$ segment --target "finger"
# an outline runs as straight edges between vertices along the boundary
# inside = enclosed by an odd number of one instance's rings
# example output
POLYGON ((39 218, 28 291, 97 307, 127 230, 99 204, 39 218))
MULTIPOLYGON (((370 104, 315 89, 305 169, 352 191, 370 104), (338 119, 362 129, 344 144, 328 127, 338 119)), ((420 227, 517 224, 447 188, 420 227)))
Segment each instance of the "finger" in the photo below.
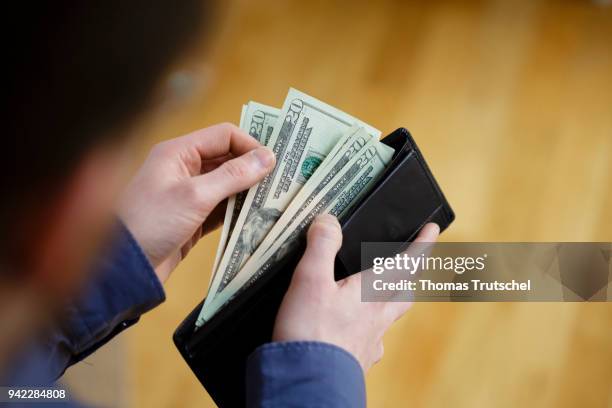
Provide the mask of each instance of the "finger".
MULTIPOLYGON (((429 254, 439 234, 439 226, 434 223, 428 223, 422 228, 417 237, 403 253, 411 257, 415 257, 429 254)), ((390 325, 404 315, 411 306, 413 302, 406 301, 405 294, 400 292, 395 292, 389 294, 385 301, 379 304, 382 309, 385 321, 390 325)), ((388 277, 396 275, 398 279, 402 277, 403 271, 398 271, 392 270, 386 272, 388 277)), ((370 269, 361 273, 373 273, 370 269)))
MULTIPOLYGON (((402 253, 405 256, 411 257, 426 256, 431 252, 438 237, 440 232, 439 226, 434 223, 427 223, 421 230, 417 236, 402 253)), ((396 271, 396 273, 401 273, 401 271, 396 271)))
POLYGON ((412 306, 412 302, 391 301, 382 303, 383 309, 382 311, 383 315, 383 319, 386 323, 387 326, 391 326, 395 322, 401 318, 412 306))
MULTIPOLYGON (((421 230, 418 235, 402 253, 402 255, 412 258, 425 257, 429 255, 433 249, 440 232, 440 229, 438 225, 434 223, 427 223, 421 230)), ((391 271, 400 277, 405 272, 400 269, 391 271)), ((417 270, 410 273, 412 274, 417 273, 417 274, 421 271, 417 270)))
POLYGON ((434 223, 428 223, 422 228, 417 237, 413 242, 435 242, 439 236, 440 230, 439 226, 434 223))
POLYGON ((257 140, 233 124, 227 123, 223 123, 199 130, 174 140, 180 147, 188 149, 192 148, 196 150, 202 159, 211 159, 231 153, 235 156, 239 156, 244 154, 249 151, 261 146, 257 140))
MULTIPOLYGON (((439 235, 440 231, 439 226, 434 223, 428 223, 422 228, 417 237, 410 246, 404 253, 412 257, 423 255, 427 256, 430 252, 439 235)), ((412 304, 411 302, 403 301, 404 297, 402 293, 398 292, 390 297, 383 307, 386 320, 391 324, 405 314, 412 304)), ((400 271, 396 273, 404 273, 400 271)))
POLYGON ((198 203, 205 212, 209 213, 222 201, 232 195, 248 189, 265 177, 273 168, 275 163, 275 159, 274 155, 270 149, 264 147, 260 147, 238 157, 227 161, 212 171, 192 178, 191 181, 194 185, 196 192, 196 196, 198 203))
MULTIPOLYGON (((438 225, 434 223, 428 223, 422 228, 417 237, 413 242, 424 243, 428 243, 436 241, 439 235, 440 230, 438 225)), ((346 278, 338 283, 344 286, 348 285, 351 286, 355 285, 357 286, 361 285, 361 281, 364 274, 373 274, 372 270, 371 268, 350 276, 346 278)), ((429 246, 417 245, 408 248, 405 252, 411 254, 410 250, 421 249, 429 249, 429 246)))
POLYGON ((342 243, 342 234, 340 226, 336 218, 328 214, 324 214, 317 217, 309 228, 307 236, 307 247, 302 258, 297 267, 293 279, 314 281, 319 282, 334 282, 334 265, 335 257, 342 243))

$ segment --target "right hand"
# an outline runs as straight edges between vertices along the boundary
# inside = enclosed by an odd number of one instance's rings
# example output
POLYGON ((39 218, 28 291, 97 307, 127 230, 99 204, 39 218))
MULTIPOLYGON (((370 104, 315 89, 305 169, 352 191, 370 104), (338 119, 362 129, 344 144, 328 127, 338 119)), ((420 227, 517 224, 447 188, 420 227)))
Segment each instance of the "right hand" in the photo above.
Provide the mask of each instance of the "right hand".
POLYGON ((271 150, 262 146, 250 135, 233 125, 225 123, 205 128, 184 136, 162 142, 155 147, 124 193, 119 211, 122 219, 143 250, 160 280, 164 282, 179 263, 203 235, 212 230, 222 221, 225 210, 225 199, 256 184, 274 168, 275 159, 271 150))
MULTIPOLYGON (((356 357, 365 373, 370 367, 381 359, 383 354, 382 337, 389 327, 407 311, 410 306, 409 302, 361 302, 361 272, 337 282, 334 279, 334 260, 342 241, 342 233, 338 222, 334 216, 322 215, 315 220, 308 231, 308 241, 307 248, 293 275, 292 281, 282 303, 277 316, 273 334, 273 341, 315 341, 331 343, 344 349, 356 357)), ((435 224, 427 224, 421 231, 415 242, 435 242, 439 233, 439 227, 435 224)))

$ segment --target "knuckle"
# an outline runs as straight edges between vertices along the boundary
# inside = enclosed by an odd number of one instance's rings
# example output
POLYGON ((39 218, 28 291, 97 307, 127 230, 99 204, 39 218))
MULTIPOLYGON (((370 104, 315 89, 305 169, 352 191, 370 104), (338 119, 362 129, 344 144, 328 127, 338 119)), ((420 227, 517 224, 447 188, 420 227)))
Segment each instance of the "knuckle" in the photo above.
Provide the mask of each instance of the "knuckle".
POLYGON ((222 122, 217 125, 220 131, 221 131, 228 134, 236 131, 238 128, 237 126, 229 122, 222 122))
POLYGON ((186 202, 191 203, 196 203, 201 199, 199 190, 196 184, 189 182, 181 184, 180 192, 181 196, 186 202))
POLYGON ((329 293, 328 287, 321 278, 310 269, 306 269, 294 275, 293 284, 302 293, 308 304, 315 304, 319 305, 324 304, 329 293))
POLYGON ((305 256, 300 261, 295 269, 292 280, 293 284, 297 285, 308 292, 311 297, 323 302, 323 300, 328 294, 327 290, 332 287, 327 279, 327 271, 331 277, 333 271, 329 271, 322 265, 314 264, 311 257, 305 256))
POLYGON ((191 182, 187 182, 189 183, 184 183, 181 189, 181 195, 185 201, 185 202, 190 203, 192 207, 197 209, 207 214, 211 212, 214 208, 215 204, 210 198, 210 194, 203 194, 202 190, 197 183, 191 182))
POLYGON ((241 179, 249 177, 249 172, 246 167, 241 160, 237 159, 233 159, 226 162, 222 164, 222 168, 224 173, 229 177, 235 179, 241 179))
POLYGON ((228 121, 224 121, 226 122, 221 122, 220 125, 221 126, 227 129, 235 129, 238 127, 232 123, 228 121))
POLYGON ((310 281, 314 275, 311 273, 311 266, 307 259, 302 258, 295 269, 293 277, 295 280, 302 281, 310 281))

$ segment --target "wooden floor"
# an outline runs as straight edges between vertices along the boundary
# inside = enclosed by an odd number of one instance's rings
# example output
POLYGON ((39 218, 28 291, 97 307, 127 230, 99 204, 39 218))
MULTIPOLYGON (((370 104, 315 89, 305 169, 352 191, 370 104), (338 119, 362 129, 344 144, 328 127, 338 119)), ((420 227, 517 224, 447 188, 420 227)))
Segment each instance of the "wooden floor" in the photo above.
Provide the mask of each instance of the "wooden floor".
MULTIPOLYGON (((457 214, 457 220, 443 236, 444 241, 612 241, 612 7, 580 0, 548 1, 320 1, 227 1, 226 16, 216 29, 215 46, 205 54, 201 45, 169 78, 170 101, 158 109, 143 128, 147 148, 154 142, 222 121, 238 121, 241 104, 251 99, 280 106, 290 85, 351 113, 385 132, 404 126, 411 130, 457 214)), ((374 407, 612 407, 612 304, 420 304, 416 305, 385 337, 386 356, 367 376, 368 403, 374 407)), ((167 287, 167 301, 124 335, 127 340, 131 404, 142 407, 215 406, 172 347, 171 336, 176 325, 205 294, 219 232, 203 240, 174 274, 167 287)))

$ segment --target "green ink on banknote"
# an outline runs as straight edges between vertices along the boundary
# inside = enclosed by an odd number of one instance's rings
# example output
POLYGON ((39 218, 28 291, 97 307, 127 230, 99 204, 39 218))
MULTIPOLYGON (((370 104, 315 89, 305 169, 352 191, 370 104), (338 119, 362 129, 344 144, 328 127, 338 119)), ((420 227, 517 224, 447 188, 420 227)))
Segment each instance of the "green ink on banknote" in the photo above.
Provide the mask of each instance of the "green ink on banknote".
POLYGON ((303 176, 305 179, 309 179, 315 171, 318 168, 322 161, 320 158, 312 156, 311 156, 307 158, 306 158, 303 163, 301 168, 301 172, 303 176))

